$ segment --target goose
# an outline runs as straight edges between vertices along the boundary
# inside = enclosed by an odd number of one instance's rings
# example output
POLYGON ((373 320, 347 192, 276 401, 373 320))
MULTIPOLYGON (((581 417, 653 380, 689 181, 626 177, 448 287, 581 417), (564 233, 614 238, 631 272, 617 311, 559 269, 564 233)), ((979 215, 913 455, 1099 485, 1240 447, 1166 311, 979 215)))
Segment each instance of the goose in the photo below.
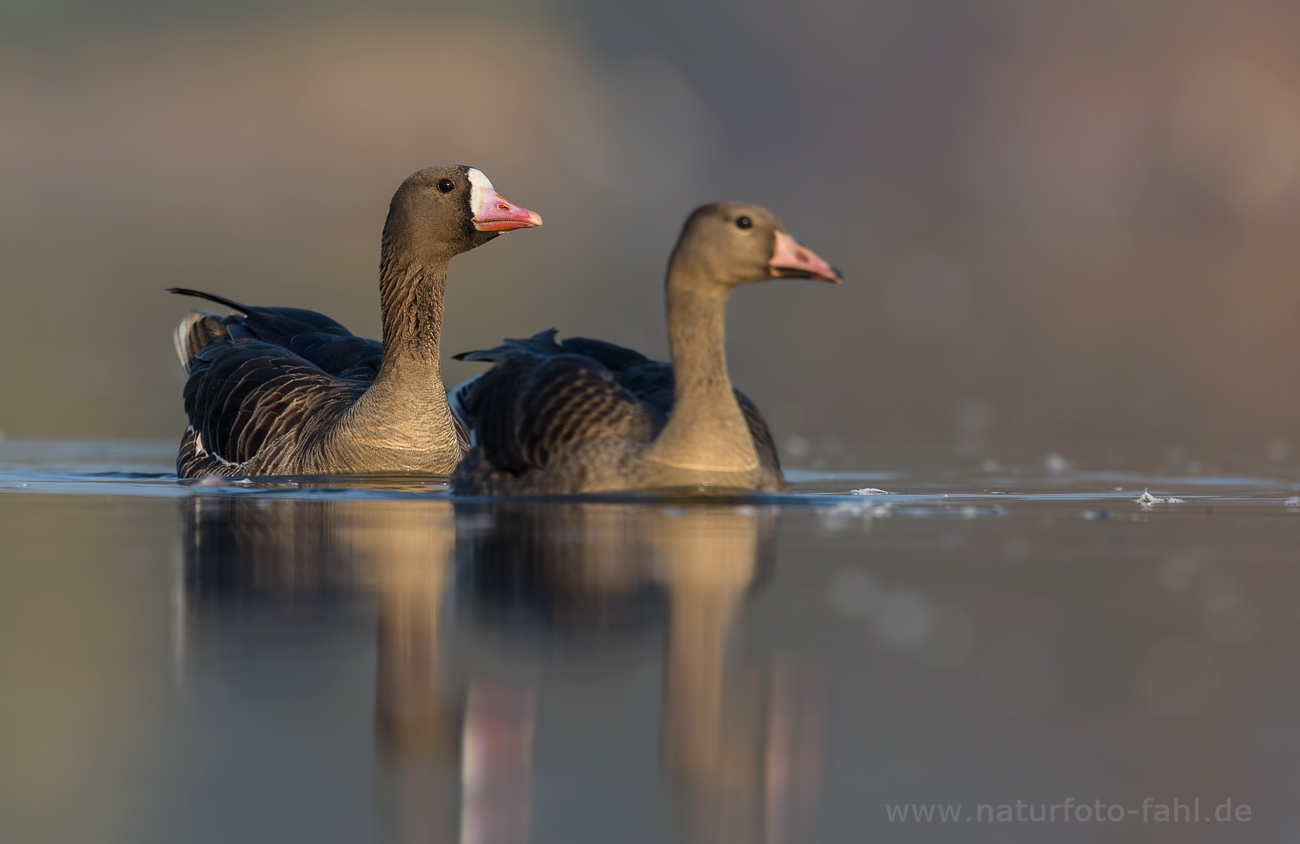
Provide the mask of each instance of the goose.
POLYGON ((224 317, 199 309, 185 316, 175 333, 175 348, 188 376, 183 399, 189 422, 176 461, 180 478, 330 474, 452 473, 468 446, 449 409, 441 376, 439 343, 448 261, 510 230, 541 226, 540 215, 502 199, 482 172, 467 165, 424 169, 405 179, 392 198, 381 239, 380 282, 383 342, 357 337, 328 316, 299 308, 247 306, 218 295, 174 287, 169 292, 209 300, 237 312, 224 317))
POLYGON ((671 364, 651 360, 635 351, 599 340, 573 337, 557 343, 553 329, 488 350, 457 354, 458 359, 493 363, 493 367, 451 391, 452 410, 470 433, 472 446, 452 481, 456 494, 481 495, 569 494, 661 489, 779 491, 786 488, 772 436, 757 406, 731 386, 725 358, 724 323, 727 300, 737 285, 780 277, 841 282, 840 272, 792 238, 771 211, 752 205, 722 201, 697 208, 687 220, 670 259, 665 288, 671 364))

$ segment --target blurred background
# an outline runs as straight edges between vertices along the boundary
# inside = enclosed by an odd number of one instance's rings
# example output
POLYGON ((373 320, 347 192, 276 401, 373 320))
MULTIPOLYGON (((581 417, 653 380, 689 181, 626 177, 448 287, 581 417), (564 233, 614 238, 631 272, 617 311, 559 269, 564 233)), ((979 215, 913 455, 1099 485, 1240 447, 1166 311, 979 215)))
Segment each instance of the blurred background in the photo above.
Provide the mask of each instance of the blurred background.
MULTIPOLYGON (((453 263, 444 340, 445 355, 546 328, 601 337, 664 355, 661 286, 665 260, 686 212, 703 201, 734 197, 771 206, 798 238, 846 272, 842 288, 785 281, 739 292, 728 321, 732 378, 765 408, 788 460, 798 465, 886 462, 901 449, 990 460, 1016 449, 1097 466, 1153 460, 1186 468, 1232 455, 1286 461, 1300 445, 1300 237, 1300 8, 1266 0, 1093 0, 1064 3, 805 0, 435 3, 2 0, 0 15, 0 425, 6 437, 178 438, 184 424, 170 331, 192 303, 163 294, 164 286, 188 285, 256 303, 321 309, 363 335, 378 336, 378 236, 392 190, 416 168, 462 162, 483 168, 505 196, 544 215, 545 229, 507 236, 453 263)), ((449 362, 450 383, 480 369, 449 362)))

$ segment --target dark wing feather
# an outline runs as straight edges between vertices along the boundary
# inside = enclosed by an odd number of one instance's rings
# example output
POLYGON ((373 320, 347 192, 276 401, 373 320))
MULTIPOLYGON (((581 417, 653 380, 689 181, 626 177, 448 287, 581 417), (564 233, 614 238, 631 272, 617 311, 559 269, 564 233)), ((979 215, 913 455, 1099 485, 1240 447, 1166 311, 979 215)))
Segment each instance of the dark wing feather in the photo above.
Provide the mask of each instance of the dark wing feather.
POLYGON ((476 448, 459 477, 469 472, 500 472, 515 476, 548 467, 581 443, 605 436, 651 438, 654 428, 649 410, 617 382, 612 372, 595 358, 569 352, 554 342, 554 330, 523 340, 508 340, 498 348, 457 356, 461 359, 493 362, 496 366, 452 391, 451 402, 454 412, 470 427, 476 448))
POLYGON ((572 337, 559 344, 563 351, 588 357, 598 362, 612 372, 621 373, 633 367, 645 364, 657 364, 638 352, 604 341, 588 338, 572 337))
POLYGON ((768 467, 780 478, 782 473, 775 441, 765 421, 756 405, 737 389, 735 393, 738 403, 751 433, 760 463, 768 467))
POLYGON ((673 408, 675 383, 673 366, 665 362, 646 360, 643 363, 626 368, 615 375, 620 384, 639 399, 655 409, 665 423, 673 408))
POLYGON ((618 384, 611 372, 597 361, 581 355, 566 354, 550 358, 536 368, 519 401, 521 416, 525 423, 519 427, 517 439, 528 466, 541 468, 582 443, 602 437, 631 437, 649 440, 653 435, 653 427, 645 408, 629 393, 618 384))
POLYGON ((467 399, 474 440, 492 467, 516 475, 535 469, 543 469, 579 443, 601 436, 626 435, 641 428, 650 433, 644 408, 597 362, 574 354, 542 358, 526 355, 510 355, 475 381, 473 393, 467 399))
POLYGON ((530 355, 503 356, 492 369, 475 379, 462 394, 457 390, 460 405, 467 410, 468 427, 472 432, 472 438, 492 466, 512 474, 520 474, 531 468, 523 453, 518 434, 522 417, 519 395, 526 389, 541 358, 530 355))
POLYGON ((554 341, 556 329, 545 330, 525 339, 506 338, 501 345, 490 349, 465 352, 454 355, 455 360, 496 363, 505 360, 509 355, 542 358, 563 353, 564 349, 554 341))
POLYGON ((192 349, 200 349, 221 339, 210 324, 216 321, 225 326, 225 334, 237 341, 254 340, 276 345, 313 364, 325 373, 350 380, 373 380, 382 364, 383 352, 382 342, 354 336, 340 323, 320 313, 301 308, 248 306, 214 294, 174 287, 170 292, 201 298, 215 302, 238 312, 224 317, 207 316, 204 322, 183 323, 181 329, 182 360, 188 367, 193 355, 192 349))
MULTIPOLYGON (((494 349, 464 353, 456 359, 494 363, 494 368, 454 389, 450 397, 453 413, 472 433, 472 441, 479 447, 462 466, 461 477, 494 469, 514 476, 547 466, 578 443, 601 436, 657 436, 672 412, 675 384, 672 364, 651 360, 633 350, 590 338, 570 338, 556 344, 554 328, 523 340, 509 339, 494 349)), ((761 462, 780 476, 779 460, 773 437, 755 403, 736 390, 737 400, 750 430, 761 462)))
POLYGON ((294 353, 320 367, 323 371, 340 378, 373 381, 378 374, 383 360, 383 348, 381 342, 351 335, 336 336, 315 332, 292 336, 287 346, 294 353))
POLYGON ((342 413, 364 390, 367 383, 337 379, 311 362, 276 345, 260 341, 227 339, 211 344, 195 356, 184 393, 185 408, 194 435, 186 437, 178 463, 178 474, 187 477, 213 472, 226 475, 247 474, 253 460, 258 474, 286 473, 284 467, 276 461, 294 450, 296 443, 310 439, 342 413))

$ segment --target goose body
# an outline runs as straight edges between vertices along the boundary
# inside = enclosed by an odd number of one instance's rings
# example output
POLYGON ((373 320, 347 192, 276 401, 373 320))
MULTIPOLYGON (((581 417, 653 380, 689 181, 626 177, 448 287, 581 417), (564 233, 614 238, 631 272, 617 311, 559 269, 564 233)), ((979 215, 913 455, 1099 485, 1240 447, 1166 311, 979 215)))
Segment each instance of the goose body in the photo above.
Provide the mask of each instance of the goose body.
POLYGON ((246 306, 223 297, 179 288, 171 292, 205 298, 238 312, 224 317, 200 310, 187 315, 176 332, 176 350, 188 375, 183 401, 189 421, 178 455, 177 472, 180 477, 417 472, 451 474, 468 446, 448 407, 440 371, 439 344, 447 266, 453 256, 487 242, 503 231, 541 225, 538 215, 504 201, 481 172, 468 166, 424 169, 405 180, 393 198, 383 232, 380 272, 383 342, 357 337, 331 318, 305 309, 246 306))
POLYGON ((565 494, 677 488, 776 491, 786 488, 772 436, 756 405, 731 386, 725 360, 724 325, 726 300, 737 285, 779 276, 839 281, 839 273, 793 240, 770 212, 756 206, 719 202, 696 210, 686 223, 670 262, 666 286, 667 316, 672 363, 652 361, 634 351, 598 340, 571 338, 557 344, 553 330, 457 358, 493 362, 493 368, 452 391, 452 410, 471 434, 472 447, 457 470, 453 484, 459 494, 565 494))

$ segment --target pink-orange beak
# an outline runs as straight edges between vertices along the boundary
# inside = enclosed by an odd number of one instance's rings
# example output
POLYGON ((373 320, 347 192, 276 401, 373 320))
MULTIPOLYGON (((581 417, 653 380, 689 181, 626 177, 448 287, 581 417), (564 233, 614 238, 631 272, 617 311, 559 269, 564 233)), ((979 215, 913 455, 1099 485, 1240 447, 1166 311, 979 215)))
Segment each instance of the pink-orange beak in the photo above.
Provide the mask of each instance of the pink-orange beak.
POLYGON ((495 232, 542 226, 543 220, 538 214, 508 201, 493 189, 483 188, 479 195, 478 207, 474 208, 473 224, 478 231, 495 232))
POLYGON ((838 270, 807 248, 802 246, 790 235, 783 231, 777 231, 774 253, 769 263, 771 277, 800 278, 818 279, 834 283, 841 283, 842 277, 838 270))

